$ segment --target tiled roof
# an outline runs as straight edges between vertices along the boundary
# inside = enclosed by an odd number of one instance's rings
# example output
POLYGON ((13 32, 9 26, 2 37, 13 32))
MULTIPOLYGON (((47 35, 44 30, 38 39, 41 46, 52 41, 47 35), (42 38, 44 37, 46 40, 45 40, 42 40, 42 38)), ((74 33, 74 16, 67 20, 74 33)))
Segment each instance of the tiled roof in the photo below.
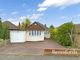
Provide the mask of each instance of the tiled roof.
POLYGON ((17 26, 12 23, 8 21, 4 21, 3 24, 6 24, 9 28, 9 30, 49 30, 48 27, 38 22, 35 22, 30 25, 27 27, 23 29, 19 29, 19 26, 17 26))
POLYGON ((17 26, 12 23, 8 21, 4 21, 3 24, 6 24, 8 26, 9 30, 18 30, 19 29, 18 26, 17 26))
POLYGON ((29 26, 26 28, 29 30, 44 30, 48 29, 46 26, 38 22, 35 22, 33 23, 29 26))

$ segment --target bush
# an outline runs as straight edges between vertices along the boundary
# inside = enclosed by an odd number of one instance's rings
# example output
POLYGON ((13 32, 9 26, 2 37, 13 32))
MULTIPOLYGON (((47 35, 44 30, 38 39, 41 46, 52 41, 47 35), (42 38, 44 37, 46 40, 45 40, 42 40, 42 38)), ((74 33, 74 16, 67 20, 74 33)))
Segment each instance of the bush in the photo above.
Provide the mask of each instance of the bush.
POLYGON ((51 39, 56 40, 57 36, 57 30, 58 29, 54 28, 50 30, 50 35, 51 39))
POLYGON ((72 46, 73 42, 72 37, 72 33, 71 35, 73 27, 74 26, 72 22, 67 22, 69 23, 65 23, 56 29, 56 32, 53 28, 53 30, 51 30, 51 39, 55 40, 59 43, 64 46, 72 46))
POLYGON ((64 46, 71 46, 72 44, 69 36, 66 32, 66 34, 59 33, 58 35, 57 33, 57 38, 56 38, 58 43, 59 43, 64 46))
POLYGON ((5 23, 4 25, 0 19, 0 39, 6 40, 4 39, 9 39, 9 32, 8 27, 5 23))

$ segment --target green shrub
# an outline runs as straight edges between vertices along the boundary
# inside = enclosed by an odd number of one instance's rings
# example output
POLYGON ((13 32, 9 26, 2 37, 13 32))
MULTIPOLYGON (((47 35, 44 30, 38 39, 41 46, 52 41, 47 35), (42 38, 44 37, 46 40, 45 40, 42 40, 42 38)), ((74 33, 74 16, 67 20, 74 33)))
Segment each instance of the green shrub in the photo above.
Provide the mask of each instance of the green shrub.
POLYGON ((71 35, 73 27, 74 26, 72 22, 67 22, 69 23, 65 23, 56 29, 56 33, 53 28, 53 30, 51 30, 51 39, 55 40, 56 41, 60 44, 64 46, 72 46, 73 42, 74 41, 70 39, 72 39, 72 33, 71 35))
POLYGON ((4 25, 0 19, 0 39, 6 40, 4 39, 9 39, 9 32, 8 27, 5 23, 4 25))

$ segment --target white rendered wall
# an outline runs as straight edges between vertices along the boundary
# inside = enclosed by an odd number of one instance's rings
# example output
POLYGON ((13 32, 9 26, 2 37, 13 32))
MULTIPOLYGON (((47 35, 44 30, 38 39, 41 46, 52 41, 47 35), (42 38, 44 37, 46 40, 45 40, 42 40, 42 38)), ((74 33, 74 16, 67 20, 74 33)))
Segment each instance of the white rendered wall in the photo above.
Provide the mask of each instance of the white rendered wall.
POLYGON ((10 31, 10 41, 11 43, 15 43, 20 42, 18 43, 22 42, 25 42, 26 40, 25 35, 26 37, 26 31, 22 31, 12 30, 14 31, 10 31))

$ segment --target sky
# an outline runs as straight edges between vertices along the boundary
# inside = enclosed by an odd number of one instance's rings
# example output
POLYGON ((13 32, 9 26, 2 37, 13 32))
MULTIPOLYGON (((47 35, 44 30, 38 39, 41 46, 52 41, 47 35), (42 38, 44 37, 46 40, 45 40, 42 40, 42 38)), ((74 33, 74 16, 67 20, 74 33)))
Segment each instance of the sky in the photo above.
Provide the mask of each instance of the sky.
POLYGON ((5 20, 10 21, 15 24, 18 25, 19 22, 23 22, 26 18, 29 18, 31 22, 37 21, 38 22, 43 23, 41 24, 46 24, 48 26, 52 25, 56 27, 57 27, 63 24, 64 23, 72 21, 73 23, 78 24, 80 23, 80 0, 0 0, 0 16, 2 19, 2 21, 7 21, 5 20))

